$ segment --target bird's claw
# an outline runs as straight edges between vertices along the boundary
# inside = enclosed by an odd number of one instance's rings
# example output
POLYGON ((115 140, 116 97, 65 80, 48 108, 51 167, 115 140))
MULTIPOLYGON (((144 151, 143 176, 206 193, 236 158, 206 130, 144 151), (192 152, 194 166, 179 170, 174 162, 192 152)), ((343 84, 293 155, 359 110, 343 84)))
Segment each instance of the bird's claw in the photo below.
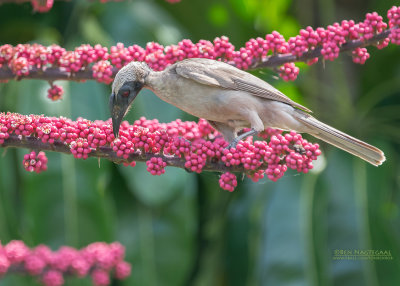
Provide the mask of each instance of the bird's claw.
POLYGON ((233 148, 237 148, 236 147, 238 143, 238 141, 237 140, 233 140, 225 149, 231 150, 229 149, 233 148))

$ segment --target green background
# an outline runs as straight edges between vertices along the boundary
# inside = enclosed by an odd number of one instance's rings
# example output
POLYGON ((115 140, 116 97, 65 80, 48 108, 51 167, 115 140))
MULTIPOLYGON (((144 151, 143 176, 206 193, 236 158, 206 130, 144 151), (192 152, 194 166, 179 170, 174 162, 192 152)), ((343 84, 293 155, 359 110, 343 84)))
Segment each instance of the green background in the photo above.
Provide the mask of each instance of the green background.
MULTIPOLYGON (((363 66, 353 64, 349 54, 343 54, 334 62, 319 63, 310 67, 300 65, 301 71, 297 81, 286 83, 271 69, 253 72, 283 91, 290 97, 313 110, 316 117, 329 124, 379 147, 386 152, 387 162, 377 168, 332 147, 322 143, 323 156, 313 172, 304 175, 289 171, 276 183, 264 179, 256 183, 244 178, 234 193, 223 192, 218 185, 218 173, 188 174, 184 170, 167 167, 165 175, 157 178, 148 174, 144 162, 134 168, 119 166, 103 159, 99 168, 97 159, 77 160, 70 156, 47 152, 49 170, 40 174, 26 172, 22 165, 22 156, 29 150, 1 149, 0 166, 0 240, 4 244, 13 239, 23 240, 30 246, 44 243, 55 249, 65 244, 76 247, 82 247, 94 241, 119 241, 126 246, 127 259, 132 265, 132 275, 125 281, 113 285, 400 285, 400 218, 399 214, 400 162, 400 47, 392 45, 382 50, 370 47, 371 58, 363 66), (389 250, 394 260, 333 260, 333 251, 355 249, 389 250)), ((243 46, 247 40, 277 30, 288 39, 305 26, 325 26, 344 19, 363 20, 366 13, 376 11, 386 18, 386 11, 398 1, 360 0, 337 1, 329 0, 280 1, 232 0, 185 0, 173 6, 162 0, 113 2, 101 4, 96 1, 56 2, 50 13, 32 13, 31 4, 6 4, 0 7, 0 44, 39 43, 46 45, 57 43, 70 50, 84 43, 112 46, 119 42, 144 46, 151 40, 165 45, 175 44, 186 37, 195 42, 201 39, 211 40, 225 34, 237 48, 243 46)), ((66 90, 63 101, 52 102, 45 97, 48 84, 44 81, 24 80, 0 85, 0 111, 68 117, 106 120, 109 116, 107 105, 110 87, 93 81, 84 83, 58 82, 66 90)), ((131 122, 143 115, 165 122, 179 118, 190 120, 194 119, 160 100, 149 91, 142 91, 126 119, 131 122)), ((0 281, 0 285, 36 285, 32 278, 9 275, 0 281)), ((67 281, 67 285, 90 285, 90 279, 67 281)))

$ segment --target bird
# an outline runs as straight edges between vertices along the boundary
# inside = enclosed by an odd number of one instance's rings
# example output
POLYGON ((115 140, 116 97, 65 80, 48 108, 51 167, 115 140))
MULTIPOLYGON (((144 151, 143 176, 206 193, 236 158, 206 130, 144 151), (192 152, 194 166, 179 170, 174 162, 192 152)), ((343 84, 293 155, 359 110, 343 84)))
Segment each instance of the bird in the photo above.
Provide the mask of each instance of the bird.
POLYGON ((381 165, 386 159, 384 154, 380 149, 353 137, 318 120, 311 115, 312 111, 292 100, 270 84, 251 74, 225 62, 203 58, 190 58, 175 63, 160 71, 153 71, 145 62, 133 61, 121 68, 116 75, 112 85, 112 92, 109 99, 109 107, 111 112, 113 132, 117 139, 121 122, 139 92, 144 88, 149 89, 162 100, 194 116, 206 119, 224 138, 229 144, 228 148, 235 148, 239 141, 249 136, 253 136, 269 127, 284 130, 293 130, 297 132, 309 134, 356 156, 375 166, 381 165), (240 133, 245 128, 250 128, 250 130, 240 133))

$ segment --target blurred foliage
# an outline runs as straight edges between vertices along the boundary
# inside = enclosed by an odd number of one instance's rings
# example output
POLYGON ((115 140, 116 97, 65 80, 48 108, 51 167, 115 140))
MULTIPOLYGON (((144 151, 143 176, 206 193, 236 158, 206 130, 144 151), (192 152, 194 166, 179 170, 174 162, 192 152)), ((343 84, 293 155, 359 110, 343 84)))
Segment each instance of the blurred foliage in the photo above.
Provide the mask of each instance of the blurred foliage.
MULTIPOLYGON (((391 46, 381 51, 370 47, 371 57, 363 67, 352 64, 350 56, 344 55, 335 61, 302 68, 298 81, 287 83, 278 80, 273 71, 257 71, 256 75, 270 82, 294 99, 311 108, 320 119, 381 148, 389 159, 378 169, 330 146, 322 145, 325 156, 310 175, 289 172, 277 183, 265 180, 254 183, 245 178, 234 193, 223 192, 218 185, 218 175, 213 173, 189 174, 183 170, 167 168, 165 176, 154 177, 146 173, 144 163, 139 163, 134 169, 116 165, 105 160, 76 160, 71 156, 49 153, 49 171, 38 175, 24 172, 21 161, 26 150, 5 149, 0 159, 0 240, 5 243, 12 239, 21 239, 31 246, 44 243, 56 248, 64 244, 81 247, 94 241, 119 241, 127 247, 127 260, 133 264, 133 273, 127 281, 113 285, 386 285, 400 285, 400 216, 399 212, 400 166, 400 66, 399 47, 391 46), (333 251, 351 249, 390 250, 394 260, 333 260, 333 251)), ((33 14, 29 4, 18 5, 6 4, 0 8, 0 45, 38 42, 44 44, 58 43, 70 49, 83 43, 110 45, 117 43, 145 45, 149 40, 171 45, 184 38, 213 40, 216 36, 227 35, 238 48, 249 39, 277 30, 288 38, 306 26, 323 26, 345 19, 362 20, 366 12, 377 11, 382 15, 398 1, 358 0, 341 1, 325 0, 283 1, 232 0, 184 0, 174 6, 162 0, 137 0, 102 4, 90 1, 57 2, 49 14, 33 14)), ((110 87, 94 82, 79 83, 61 82, 67 93, 61 102, 51 103, 46 97, 47 82, 24 80, 0 85, 0 111, 9 111, 104 120, 109 117, 107 106, 110 87)), ((143 91, 126 120, 132 122, 141 116, 167 121, 194 119, 160 100, 149 91, 143 91)), ((6 276, 0 285, 34 285, 29 277, 6 276)), ((89 281, 68 281, 67 285, 90 285, 89 281)))

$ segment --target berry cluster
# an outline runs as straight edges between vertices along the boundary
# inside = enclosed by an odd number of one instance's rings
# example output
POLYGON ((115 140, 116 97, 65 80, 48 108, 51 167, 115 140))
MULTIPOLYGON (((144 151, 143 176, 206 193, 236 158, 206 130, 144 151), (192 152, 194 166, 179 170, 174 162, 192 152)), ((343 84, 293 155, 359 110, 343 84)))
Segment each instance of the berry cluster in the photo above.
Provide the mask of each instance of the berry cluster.
POLYGON ((393 6, 392 8, 388 10, 387 15, 387 16, 389 20, 389 27, 392 28, 391 33, 389 37, 391 42, 394 44, 400 45, 400 6, 393 6))
POLYGON ((99 82, 105 83, 106 84, 110 84, 113 80, 113 68, 110 62, 108 61, 100 61, 96 63, 95 63, 92 68, 93 74, 93 78, 94 78, 99 82))
POLYGON ((54 1, 55 0, 31 0, 31 3, 34 11, 42 13, 47 12, 53 7, 54 1))
POLYGON ((0 145, 4 143, 4 139, 5 140, 9 138, 8 128, 2 124, 0 124, 0 145))
POLYGON ((353 62, 359 64, 364 64, 366 60, 370 57, 370 54, 368 53, 366 48, 356 48, 356 49, 352 51, 353 62))
POLYGON ((131 268, 130 264, 124 261, 125 249, 120 243, 116 242, 109 244, 101 242, 93 243, 79 250, 71 247, 65 246, 56 251, 51 251, 46 245, 40 245, 31 249, 22 242, 14 240, 3 246, 0 243, 0 277, 6 274, 15 272, 27 274, 35 277, 42 283, 47 286, 57 286, 64 285, 64 276, 74 276, 78 278, 82 278, 90 275, 94 285, 105 286, 110 284, 110 275, 121 280, 127 278, 131 272, 131 268))
POLYGON ((48 98, 52 100, 52 101, 56 101, 62 98, 62 97, 64 93, 64 89, 60 86, 52 84, 51 85, 47 92, 48 92, 48 98))
POLYGON ((221 188, 230 192, 234 191, 234 190, 237 185, 237 179, 235 175, 229 172, 225 172, 220 176, 219 183, 221 188))
MULTIPOLYGON (((300 30, 298 35, 286 41, 282 35, 275 31, 262 38, 250 39, 244 46, 236 50, 227 37, 216 37, 213 42, 204 40, 194 43, 188 39, 184 39, 176 45, 165 46, 152 42, 148 43, 145 48, 135 45, 126 47, 121 42, 108 49, 99 45, 81 45, 72 51, 68 51, 56 45, 46 47, 37 44, 12 46, 7 44, 0 47, 0 67, 11 70, 14 77, 20 77, 29 76, 31 71, 37 69, 45 71, 49 68, 57 68, 68 74, 68 79, 93 79, 108 84, 112 82, 112 78, 116 71, 131 61, 144 61, 153 69, 159 71, 176 62, 188 58, 206 58, 220 60, 230 63, 241 69, 256 68, 269 60, 270 56, 285 55, 294 55, 296 59, 291 58, 279 68, 279 74, 285 80, 295 80, 299 72, 299 68, 294 65, 293 61, 301 60, 303 55, 320 47, 320 53, 313 59, 305 58, 306 63, 310 65, 316 63, 320 54, 325 60, 333 60, 338 57, 342 46, 349 41, 358 41, 359 45, 354 48, 352 55, 355 63, 364 64, 369 55, 363 46, 374 36, 384 32, 388 26, 377 13, 367 13, 364 21, 356 23, 352 20, 330 25, 326 28, 320 27, 316 29, 309 27, 300 30), (75 73, 88 70, 92 72, 81 77, 75 73)), ((385 48, 390 41, 395 44, 400 44, 400 7, 393 6, 387 13, 391 30, 390 36, 373 43, 379 48, 385 48)), ((0 80, 6 80, 12 78, 10 75, 2 77, 0 68, 0 80)))
MULTIPOLYGON (((311 144, 293 131, 284 135, 281 130, 267 129, 260 133, 260 137, 267 141, 256 141, 250 136, 244 141, 239 142, 236 148, 226 149, 228 143, 204 119, 200 119, 198 123, 189 121, 183 123, 180 119, 167 123, 159 123, 156 119, 148 120, 143 117, 132 125, 125 121, 121 124, 119 136, 116 140, 113 134, 111 120, 105 121, 91 121, 79 118, 75 121, 61 117, 57 118, 34 115, 25 116, 13 113, 0 113, 0 145, 12 139, 20 143, 27 138, 36 138, 41 141, 43 149, 50 150, 54 149, 52 144, 64 146, 62 152, 71 152, 75 158, 87 159, 94 150, 97 155, 102 152, 108 152, 106 157, 122 162, 126 165, 135 166, 134 160, 146 161, 147 169, 152 175, 160 175, 164 173, 167 165, 177 166, 185 168, 189 171, 201 173, 206 166, 210 169, 218 171, 229 168, 233 171, 242 172, 255 181, 267 174, 268 178, 275 181, 289 168, 305 173, 313 167, 312 162, 321 154, 318 144, 311 144), (176 159, 180 160, 178 164, 176 159)), ((46 165, 44 161, 45 157, 41 151, 37 157, 35 152, 26 155, 24 165, 29 171, 43 169, 46 165)), ((223 181, 229 185, 234 186, 230 181, 223 181)))
POLYGON ((282 79, 286 81, 292 81, 296 79, 299 73, 299 68, 294 65, 296 64, 292 63, 285 63, 284 65, 279 68, 279 74, 282 79))
POLYGON ((34 172, 39 173, 47 170, 47 164, 48 160, 44 152, 39 152, 37 155, 35 151, 33 151, 29 153, 24 155, 23 163, 24 169, 30 172, 34 172))
POLYGON ((71 142, 69 146, 70 146, 71 153, 72 153, 75 158, 80 159, 86 159, 88 158, 88 154, 90 153, 92 149, 90 147, 88 142, 86 138, 79 138, 76 140, 71 142))
POLYGON ((146 161, 147 169, 147 171, 153 175, 161 175, 165 173, 166 162, 163 161, 162 158, 158 157, 152 157, 150 160, 146 161))

